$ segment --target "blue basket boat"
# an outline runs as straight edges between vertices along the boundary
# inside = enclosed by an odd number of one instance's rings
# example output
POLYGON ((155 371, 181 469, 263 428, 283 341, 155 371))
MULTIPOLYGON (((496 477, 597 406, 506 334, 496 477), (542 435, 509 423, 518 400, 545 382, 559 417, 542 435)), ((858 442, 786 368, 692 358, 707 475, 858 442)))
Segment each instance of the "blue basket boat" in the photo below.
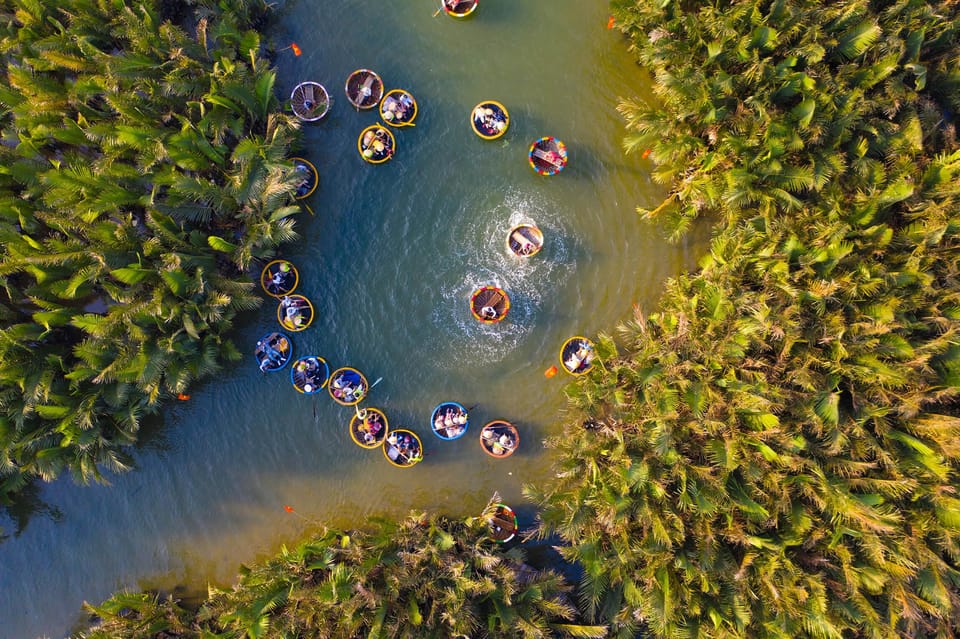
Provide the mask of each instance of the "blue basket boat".
POLYGON ((284 368, 293 356, 293 347, 291 339, 285 334, 280 332, 272 332, 263 336, 256 344, 255 355, 260 370, 264 372, 275 372, 284 368))
POLYGON ((436 436, 444 440, 451 441, 462 437, 467 430, 469 422, 467 409, 458 402, 443 402, 435 407, 431 417, 431 428, 436 436))

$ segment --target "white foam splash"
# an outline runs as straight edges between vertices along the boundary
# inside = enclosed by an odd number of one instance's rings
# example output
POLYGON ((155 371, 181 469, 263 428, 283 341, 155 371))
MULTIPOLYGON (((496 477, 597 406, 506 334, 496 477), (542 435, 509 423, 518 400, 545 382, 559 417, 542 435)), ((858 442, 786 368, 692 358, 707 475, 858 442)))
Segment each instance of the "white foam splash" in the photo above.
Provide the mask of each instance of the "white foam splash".
POLYGON ((535 329, 542 300, 554 293, 576 266, 569 246, 572 242, 564 225, 564 221, 556 212, 560 207, 545 199, 533 199, 528 192, 511 191, 504 194, 500 200, 464 218, 458 255, 461 259, 447 265, 447 271, 441 274, 441 302, 432 310, 431 319, 445 337, 442 341, 452 350, 451 367, 464 359, 480 363, 499 362, 535 329), (476 320, 470 311, 469 300, 474 290, 487 284, 505 289, 512 305, 505 320, 496 324, 485 324, 476 320), (536 224, 544 234, 544 248, 535 256, 525 259, 514 255, 506 245, 510 228, 522 223, 536 224))

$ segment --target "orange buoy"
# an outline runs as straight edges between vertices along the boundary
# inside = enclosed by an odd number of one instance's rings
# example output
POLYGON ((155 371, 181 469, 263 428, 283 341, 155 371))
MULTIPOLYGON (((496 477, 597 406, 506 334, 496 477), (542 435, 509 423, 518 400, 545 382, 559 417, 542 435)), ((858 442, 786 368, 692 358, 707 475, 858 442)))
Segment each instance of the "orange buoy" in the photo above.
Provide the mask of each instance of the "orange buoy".
POLYGON ((550 378, 554 377, 557 374, 558 370, 556 366, 550 366, 544 373, 545 377, 550 378))

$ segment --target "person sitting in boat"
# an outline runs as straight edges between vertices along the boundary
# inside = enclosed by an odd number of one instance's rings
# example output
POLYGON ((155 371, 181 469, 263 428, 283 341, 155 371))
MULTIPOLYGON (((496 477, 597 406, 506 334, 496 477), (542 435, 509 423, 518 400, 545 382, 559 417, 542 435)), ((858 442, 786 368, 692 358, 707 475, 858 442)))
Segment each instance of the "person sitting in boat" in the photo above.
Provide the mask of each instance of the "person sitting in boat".
POLYGON ((277 271, 274 272, 268 283, 268 289, 273 293, 278 293, 289 289, 289 281, 291 274, 291 266, 286 262, 281 262, 278 267, 277 271))
POLYGON ((278 366, 282 362, 283 358, 282 354, 269 342, 264 344, 262 349, 263 357, 260 363, 260 367, 261 371, 265 371, 269 368, 273 368, 278 366))
POLYGON ((375 438, 382 432, 383 425, 379 417, 376 413, 370 413, 365 420, 365 424, 368 432, 375 438))
POLYGON ((302 180, 297 184, 296 191, 296 197, 304 197, 309 192, 310 188, 312 175, 310 169, 305 164, 297 163, 296 166, 296 171, 304 174, 302 180))
POLYGON ((507 433, 503 433, 492 443, 492 449, 495 455, 505 455, 513 450, 515 443, 512 436, 507 433))
POLYGON ((497 317, 497 313, 496 309, 490 306, 485 306, 481 308, 480 314, 482 318, 489 319, 494 319, 497 317))

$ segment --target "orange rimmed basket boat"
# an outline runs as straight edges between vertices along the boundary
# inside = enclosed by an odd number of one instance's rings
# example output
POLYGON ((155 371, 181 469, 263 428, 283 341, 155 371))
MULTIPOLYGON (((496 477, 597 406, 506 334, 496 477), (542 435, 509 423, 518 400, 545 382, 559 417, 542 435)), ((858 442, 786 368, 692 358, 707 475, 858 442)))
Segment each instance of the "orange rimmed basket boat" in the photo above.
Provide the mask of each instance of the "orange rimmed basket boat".
POLYGON ((507 239, 507 248, 513 254, 519 257, 530 257, 537 254, 542 248, 544 243, 544 236, 541 230, 535 225, 526 223, 517 225, 510 229, 507 239))
POLYGON ((506 316, 510 307, 509 297, 504 290, 496 286, 488 285, 478 289, 471 295, 470 302, 471 312, 476 319, 487 324, 493 324, 502 321, 506 316))
POLYGON ((504 420, 494 420, 486 424, 481 430, 479 439, 481 446, 485 453, 496 458, 506 458, 513 454, 518 447, 520 442, 518 430, 513 424, 504 420))

